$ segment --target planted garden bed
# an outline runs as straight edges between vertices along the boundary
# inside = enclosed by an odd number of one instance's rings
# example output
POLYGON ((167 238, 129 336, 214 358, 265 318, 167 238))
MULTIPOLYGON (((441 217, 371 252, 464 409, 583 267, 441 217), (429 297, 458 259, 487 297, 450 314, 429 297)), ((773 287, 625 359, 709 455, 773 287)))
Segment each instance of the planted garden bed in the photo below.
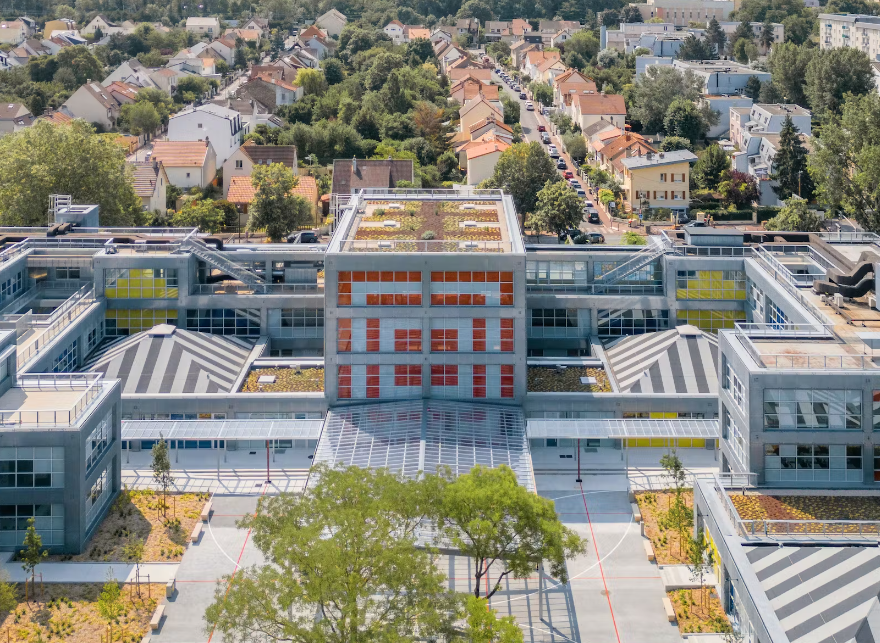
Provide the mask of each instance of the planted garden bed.
POLYGON ((275 392, 320 392, 324 390, 324 369, 319 367, 295 369, 286 367, 284 368, 257 368, 250 371, 239 392, 248 393, 275 392), (273 382, 269 382, 267 378, 274 378, 273 382), (261 377, 265 378, 264 382, 259 381, 261 377))
MULTIPOLYGON (((96 583, 70 584, 43 584, 42 594, 37 583, 37 600, 32 595, 29 603, 24 601, 24 584, 17 585, 18 604, 0 624, 0 639, 18 642, 63 641, 67 643, 95 643, 106 640, 109 623, 99 614, 98 601, 103 585, 96 583)), ((158 602, 164 595, 166 585, 141 583, 139 597, 132 584, 121 585, 122 614, 112 626, 113 642, 135 643, 140 641, 149 630, 149 623, 158 602)), ((27 590, 32 593, 30 585, 27 590)))
MULTIPOLYGON (((454 241, 502 241, 497 204, 491 201, 466 203, 450 202, 429 202, 401 201, 401 208, 387 208, 393 202, 370 202, 372 208, 363 216, 355 234, 355 240, 388 241, 392 240, 401 241, 439 240, 454 241), (387 221, 397 222, 398 226, 364 225, 362 224, 379 224, 387 221), (465 221, 473 221, 479 225, 469 227, 461 227, 465 221), (462 209, 462 205, 472 205, 475 209, 462 209)), ((404 251, 398 247, 397 251, 404 251)))
POLYGON ((650 540, 654 550, 657 564, 688 564, 688 543, 686 539, 690 537, 692 529, 693 492, 690 488, 682 492, 682 497, 686 507, 690 510, 690 522, 683 539, 681 534, 674 528, 668 512, 673 505, 675 495, 672 491, 650 492, 636 492, 636 500, 639 507, 644 525, 644 534, 650 540))
POLYGON ((592 368, 576 366, 569 366, 560 371, 554 367, 529 367, 527 371, 528 392, 611 392, 611 385, 603 368, 592 368), (583 383, 582 378, 590 378, 596 383, 583 383))
MULTIPOLYGON (((864 496, 826 496, 816 495, 794 496, 776 496, 760 494, 737 495, 731 493, 730 498, 741 519, 758 521, 754 524, 756 530, 763 531, 765 526, 763 520, 783 520, 800 521, 823 520, 859 521, 880 521, 880 498, 864 496)), ((854 533, 858 531, 858 525, 833 525, 805 524, 801 526, 789 524, 783 528, 796 532, 831 531, 838 530, 842 533, 854 533)), ((773 530, 773 526, 768 524, 768 529, 773 530)))
POLYGON ((704 587, 702 591, 697 589, 684 589, 671 591, 667 593, 675 611, 679 630, 682 634, 693 633, 727 633, 732 631, 731 625, 723 609, 718 596, 714 588, 704 587))

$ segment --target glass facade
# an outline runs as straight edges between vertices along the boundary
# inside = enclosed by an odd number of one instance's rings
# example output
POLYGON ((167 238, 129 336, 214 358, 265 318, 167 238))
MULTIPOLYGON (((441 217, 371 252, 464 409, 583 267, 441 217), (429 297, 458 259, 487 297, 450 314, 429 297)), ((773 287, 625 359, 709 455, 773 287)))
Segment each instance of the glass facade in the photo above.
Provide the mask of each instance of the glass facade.
POLYGON ((431 324, 431 352, 514 352, 514 320, 510 318, 499 319, 485 318, 449 318, 445 319, 432 319, 431 324))
POLYGON ((319 338, 324 336, 324 309, 304 308, 297 308, 293 309, 269 309, 268 314, 269 335, 277 338, 319 338))
POLYGON ((105 336, 110 337, 115 337, 132 335, 149 329, 161 324, 177 325, 178 315, 178 310, 129 310, 119 309, 117 310, 106 310, 105 315, 105 336))
POLYGON ((531 309, 528 311, 529 319, 528 336, 532 338, 581 338, 589 335, 589 310, 580 311, 576 309, 531 309))
POLYGON ((430 368, 431 397, 450 399, 498 399, 514 397, 514 365, 504 365, 432 364, 430 368))
POLYGON ((25 538, 29 518, 35 518, 35 527, 42 540, 43 546, 64 546, 64 506, 60 504, 20 504, 18 505, 0 505, 0 545, 5 547, 16 546, 20 547, 25 538))
POLYGON ((19 271, 14 275, 0 282, 0 302, 11 301, 20 295, 23 291, 24 282, 23 281, 24 275, 23 271, 19 271))
POLYGON ((764 430, 860 430, 862 426, 862 394, 861 390, 819 389, 764 389, 764 430))
POLYGON ((356 319, 340 318, 337 322, 337 353, 396 352, 420 352, 422 345, 421 319, 374 318, 370 319, 360 318, 356 319))
POLYGON ((685 324, 693 325, 703 331, 717 334, 720 329, 732 329, 737 321, 746 321, 746 313, 742 311, 700 310, 677 310, 677 319, 678 325, 685 324))
POLYGON ((87 470, 91 468, 101 457, 109 444, 111 440, 111 414, 108 413, 98 424, 90 434, 86 442, 86 448, 85 461, 87 470))
POLYGON ((669 329, 669 310, 628 310, 598 309, 598 325, 597 332, 599 336, 623 336, 650 333, 669 329))
POLYGON ((53 362, 52 372, 57 373, 67 373, 76 370, 78 363, 78 355, 77 351, 78 345, 78 340, 73 340, 53 362))
POLYGON ((1 447, 0 452, 0 488, 64 488, 64 447, 1 447))
POLYGON ((722 387, 727 390, 737 406, 741 411, 745 411, 744 386, 733 370, 726 358, 723 358, 722 377, 722 387))
POLYGON ((104 278, 105 296, 109 299, 120 299, 124 298, 141 299, 177 299, 179 294, 177 269, 129 268, 124 269, 108 269, 104 271, 104 278))
POLYGON ((383 365, 339 365, 338 370, 338 399, 410 399, 422 397, 422 365, 399 365, 385 364, 383 365))
POLYGON ((787 444, 766 444, 765 449, 764 464, 766 482, 861 482, 863 477, 862 468, 862 445, 787 444))
POLYGON ((514 306, 513 286, 513 272, 481 271, 457 272, 431 272, 430 294, 432 306, 514 306))
POLYGON ((260 309, 188 309, 187 314, 186 330, 232 336, 258 337, 260 333, 260 309))
POLYGON ((337 306, 420 306, 422 302, 421 272, 391 271, 339 271, 338 276, 337 306))
POLYGON ((722 437, 728 445, 731 452, 738 462, 742 470, 748 471, 748 462, 745 436, 733 417, 725 407, 723 413, 722 437))
POLYGON ((744 271, 679 270, 677 274, 676 285, 676 298, 682 300, 740 300, 745 301, 747 297, 746 279, 744 271))
POLYGON ((87 493, 85 498, 86 512, 86 525, 90 525, 96 520, 104 506, 107 504, 112 496, 110 488, 108 469, 104 469, 87 493))
POLYGON ((527 287, 546 288, 565 291, 582 289, 588 286, 588 275, 587 262, 528 261, 526 271, 527 287))

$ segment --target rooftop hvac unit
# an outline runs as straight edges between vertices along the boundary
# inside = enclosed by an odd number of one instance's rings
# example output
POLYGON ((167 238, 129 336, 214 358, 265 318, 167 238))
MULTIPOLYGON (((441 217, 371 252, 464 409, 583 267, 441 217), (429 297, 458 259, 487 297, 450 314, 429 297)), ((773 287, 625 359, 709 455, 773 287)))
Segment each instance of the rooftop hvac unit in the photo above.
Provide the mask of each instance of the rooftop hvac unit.
POLYGON ((842 307, 844 302, 844 298, 842 294, 840 293, 835 293, 833 296, 833 305, 837 307, 842 307))

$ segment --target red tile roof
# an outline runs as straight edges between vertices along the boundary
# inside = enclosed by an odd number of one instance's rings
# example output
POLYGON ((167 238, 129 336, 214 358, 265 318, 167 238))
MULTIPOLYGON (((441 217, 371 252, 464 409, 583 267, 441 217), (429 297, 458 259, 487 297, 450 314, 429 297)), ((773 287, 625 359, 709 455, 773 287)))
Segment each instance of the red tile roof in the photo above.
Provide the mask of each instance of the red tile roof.
POLYGON ((167 167, 182 167, 187 166, 202 167, 206 160, 208 143, 201 141, 190 142, 168 141, 155 141, 153 147, 152 160, 161 162, 167 167))

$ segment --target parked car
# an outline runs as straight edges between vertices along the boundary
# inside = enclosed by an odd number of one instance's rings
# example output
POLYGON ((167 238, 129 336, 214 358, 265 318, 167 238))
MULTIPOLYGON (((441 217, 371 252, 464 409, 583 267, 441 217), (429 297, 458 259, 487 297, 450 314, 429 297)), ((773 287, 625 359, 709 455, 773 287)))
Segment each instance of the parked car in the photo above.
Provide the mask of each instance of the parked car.
POLYGON ((598 232, 587 232, 582 234, 580 238, 575 240, 576 242, 592 244, 601 244, 605 242, 604 235, 598 232), (581 238, 585 239, 584 241, 581 241, 581 238))
MULTIPOLYGON (((581 187, 578 179, 572 175, 571 177, 566 177, 570 186, 576 189, 581 187)), ((572 174, 572 171, 566 171, 563 176, 565 177, 566 174, 572 174)))
POLYGON ((578 228, 569 228, 558 233, 558 238, 560 242, 564 242, 570 235, 573 239, 583 234, 578 228))
POLYGON ((689 224, 690 220, 689 216, 685 213, 681 213, 677 215, 676 220, 679 225, 684 225, 689 224))
POLYGON ((694 220, 686 224, 686 227, 695 228, 699 228, 708 227, 705 221, 703 220, 694 220))
POLYGON ((585 210, 589 208, 593 208, 595 207, 594 203, 590 200, 586 200, 584 206, 585 210))
POLYGON ((579 185, 576 189, 576 191, 577 195, 582 198, 586 198, 586 193, 579 185))
POLYGON ((525 100, 527 97, 525 92, 520 91, 519 96, 519 97, 521 100, 525 100))
POLYGON ((534 111, 534 106, 532 102, 530 101, 529 100, 526 104, 526 110, 529 111, 534 111))
POLYGON ((568 170, 563 173, 563 177, 570 180, 574 178, 574 175, 572 171, 568 170))
POLYGON ((541 132, 546 132, 546 127, 543 125, 538 124, 538 131, 541 132))
POLYGON ((599 214, 597 210, 591 207, 586 214, 587 222, 591 224, 601 224, 601 220, 599 214))
POLYGON ((312 231, 305 231, 289 235, 287 239, 287 243, 294 243, 305 244, 320 243, 320 240, 316 233, 312 231))
POLYGON ((554 154, 558 157, 558 151, 555 145, 550 144, 548 147, 548 152, 553 158, 554 154))
POLYGON ((567 165, 564 159, 560 158, 559 158, 557 162, 557 169, 562 170, 563 170, 567 169, 567 165))
POLYGON ((548 133, 547 132, 543 132, 542 134, 541 132, 541 137, 542 143, 547 144, 549 144, 551 139, 550 138, 548 133))

